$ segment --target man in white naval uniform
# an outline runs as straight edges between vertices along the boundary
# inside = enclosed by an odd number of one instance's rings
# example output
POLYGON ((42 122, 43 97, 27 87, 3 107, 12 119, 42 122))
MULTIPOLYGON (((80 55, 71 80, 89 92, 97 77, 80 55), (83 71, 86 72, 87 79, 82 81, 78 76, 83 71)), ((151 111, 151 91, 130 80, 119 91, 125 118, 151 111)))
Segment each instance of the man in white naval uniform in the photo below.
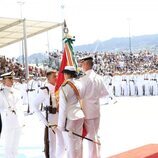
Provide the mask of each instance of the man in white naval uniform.
POLYGON ((143 96, 143 86, 144 76, 139 70, 135 76, 135 80, 136 78, 135 82, 137 93, 136 91, 137 96, 143 96))
POLYGON ((144 76, 144 94, 145 96, 149 96, 150 94, 150 86, 149 75, 149 71, 147 70, 145 70, 145 72, 143 76, 144 76))
POLYGON ((0 115, 0 137, 1 135, 2 128, 2 124, 1 113, 0 115))
MULTIPOLYGON (((57 75, 57 71, 55 70, 48 70, 46 73, 47 81, 44 87, 41 87, 40 91, 39 92, 35 98, 34 98, 32 102, 31 107, 33 110, 44 124, 47 128, 50 125, 57 125, 58 115, 55 99, 54 92, 56 80, 57 75), (46 120, 46 116, 44 116, 44 115, 40 109, 40 104, 43 103, 44 109, 47 110, 48 110, 48 120, 46 120), (54 108, 57 111, 53 111, 54 108)), ((47 140, 45 140, 45 152, 46 158, 48 157, 51 158, 56 158, 56 136, 53 132, 51 128, 49 128, 48 133, 49 145, 49 149, 48 149, 47 144, 47 140), (48 154, 47 152, 48 151, 48 154)), ((45 137, 47 134, 45 130, 45 132, 45 137)), ((46 137, 45 139, 47 139, 46 137)))
POLYGON ((27 113, 31 113, 31 115, 33 111, 31 107, 29 106, 33 103, 32 102, 36 95, 36 83, 33 77, 35 76, 33 74, 29 74, 29 78, 27 79, 26 83, 22 85, 22 89, 24 90, 23 93, 23 104, 26 105, 27 105, 27 113))
POLYGON ((4 142, 5 155, 4 153, 5 158, 16 158, 17 154, 19 141, 21 132, 21 120, 22 112, 20 112, 20 109, 22 105, 21 101, 21 97, 20 93, 17 89, 13 88, 13 72, 9 72, 2 75, 0 76, 3 78, 4 86, 2 90, 0 92, 0 110, 2 113, 2 119, 4 123, 3 124, 3 128, 2 132, 4 132, 5 144, 4 142))
MULTIPOLYGON (((0 135, 1 137, 2 125, 1 112, 0 114, 0 135)), ((0 92, 2 89, 2 79, 0 77, 0 92)))
POLYGON ((122 92, 122 88, 121 85, 122 81, 122 77, 120 73, 119 72, 115 72, 113 76, 113 77, 112 83, 114 91, 114 95, 117 97, 121 96, 122 92))
POLYGON ((103 104, 116 103, 117 101, 113 93, 113 84, 112 86, 113 80, 113 75, 114 74, 110 73, 106 76, 106 74, 103 78, 103 80, 105 87, 106 87, 109 94, 106 98, 105 100, 104 98, 103 102, 106 100, 106 103, 103 104))
POLYGON ((135 80, 134 72, 132 73, 131 71, 129 74, 129 91, 130 89, 129 94, 131 96, 135 96, 136 93, 134 92, 136 91, 135 88, 135 82, 134 78, 135 80))
MULTIPOLYGON (((87 131, 87 137, 94 140, 98 135, 98 131, 100 123, 100 108, 99 99, 108 95, 108 93, 103 83, 102 77, 98 75, 93 71, 92 66, 93 68, 93 59, 91 56, 87 56, 79 60, 79 61, 81 64, 82 70, 86 73, 84 74, 86 75, 81 78, 80 79, 82 87, 81 88, 81 97, 83 100, 83 111, 85 115, 85 122, 84 120, 85 127, 87 131)), ((97 144, 94 143, 89 141, 88 144, 88 154, 89 154, 88 158, 99 158, 100 156, 99 150, 98 152, 97 149, 97 144)))
POLYGON ((64 70, 63 70, 65 81, 65 82, 60 89, 59 94, 59 114, 58 125, 58 129, 62 131, 67 131, 67 133, 63 134, 65 135, 64 140, 66 147, 67 154, 67 158, 82 158, 82 138, 73 134, 72 131, 73 132, 81 136, 82 136, 83 124, 84 120, 84 116, 81 105, 79 101, 80 99, 79 88, 80 82, 75 79, 77 77, 77 73, 74 67, 72 66, 66 66, 64 70), (69 130, 71 132, 69 133, 68 133, 69 130))
POLYGON ((128 75, 124 72, 123 71, 122 78, 122 85, 121 83, 122 91, 122 95, 125 96, 129 96, 129 80, 128 75))
POLYGON ((150 94, 154 96, 157 95, 158 88, 157 85, 156 75, 155 70, 151 70, 150 73, 150 78, 149 76, 150 80, 150 94))

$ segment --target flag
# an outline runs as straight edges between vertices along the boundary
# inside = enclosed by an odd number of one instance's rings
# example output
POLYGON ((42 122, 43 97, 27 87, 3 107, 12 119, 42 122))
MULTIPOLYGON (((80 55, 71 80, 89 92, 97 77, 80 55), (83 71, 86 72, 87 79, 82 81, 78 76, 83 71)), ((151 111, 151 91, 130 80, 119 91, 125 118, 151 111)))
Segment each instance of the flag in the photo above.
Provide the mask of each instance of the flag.
MULTIPOLYGON (((64 81, 64 76, 62 72, 64 70, 65 66, 74 66, 76 69, 77 71, 77 63, 73 49, 72 45, 75 40, 74 38, 66 36, 68 37, 64 38, 64 50, 62 59, 59 71, 57 80, 55 88, 55 94, 57 102, 57 106, 59 102, 59 89, 62 84, 64 81)), ((83 126, 83 130, 82 135, 84 138, 87 134, 87 132, 85 126, 83 126)))
MULTIPOLYGON (((77 62, 75 58, 75 56, 72 45, 75 40, 75 39, 69 36, 66 36, 64 39, 64 50, 61 63, 58 74, 58 76, 55 88, 55 93, 56 97, 58 98, 58 92, 60 87, 64 81, 64 76, 62 72, 64 70, 65 66, 74 66, 76 69, 77 71, 77 62)), ((57 101, 59 100, 57 98, 57 101)))

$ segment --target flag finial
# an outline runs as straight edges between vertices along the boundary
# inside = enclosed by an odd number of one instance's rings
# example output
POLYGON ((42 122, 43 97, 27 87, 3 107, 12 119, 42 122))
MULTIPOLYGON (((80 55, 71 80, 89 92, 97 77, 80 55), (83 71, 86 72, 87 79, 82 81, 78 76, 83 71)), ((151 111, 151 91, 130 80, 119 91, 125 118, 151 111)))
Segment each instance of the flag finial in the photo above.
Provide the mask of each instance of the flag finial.
POLYGON ((67 27, 66 20, 64 20, 64 25, 63 32, 66 34, 68 34, 69 31, 67 27))

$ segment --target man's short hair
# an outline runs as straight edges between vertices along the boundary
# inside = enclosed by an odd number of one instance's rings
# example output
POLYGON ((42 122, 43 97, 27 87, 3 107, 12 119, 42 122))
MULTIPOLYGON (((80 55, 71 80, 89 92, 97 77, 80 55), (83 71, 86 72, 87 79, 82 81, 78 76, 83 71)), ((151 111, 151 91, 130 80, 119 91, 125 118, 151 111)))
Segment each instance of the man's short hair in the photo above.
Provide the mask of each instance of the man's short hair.
POLYGON ((50 69, 46 70, 46 76, 48 76, 53 73, 57 73, 57 70, 53 69, 50 69))

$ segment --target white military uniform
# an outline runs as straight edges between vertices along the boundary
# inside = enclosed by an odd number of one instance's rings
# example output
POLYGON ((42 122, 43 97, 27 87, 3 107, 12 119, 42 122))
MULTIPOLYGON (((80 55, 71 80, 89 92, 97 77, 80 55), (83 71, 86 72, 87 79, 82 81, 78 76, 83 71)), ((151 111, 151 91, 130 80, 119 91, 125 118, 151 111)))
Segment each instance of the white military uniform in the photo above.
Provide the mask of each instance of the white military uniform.
POLYGON ((1 112, 0 114, 0 135, 1 137, 2 125, 1 112))
MULTIPOLYGON (((1 137, 2 125, 1 112, 0 114, 0 135, 1 137)), ((0 92, 2 90, 3 84, 1 83, 2 79, 0 77, 0 92)))
POLYGON ((135 85, 134 74, 130 74, 129 77, 129 85, 130 93, 129 91, 130 96, 134 96, 136 94, 135 91, 135 85))
POLYGON ((155 96, 156 94, 157 96, 158 87, 157 86, 156 73, 150 73, 150 94, 155 96))
POLYGON ((109 103, 116 103, 117 102, 115 97, 113 93, 113 87, 112 83, 113 77, 109 75, 105 77, 104 75, 103 80, 105 87, 106 87, 109 94, 106 98, 107 99, 103 98, 105 99, 100 102, 104 102, 108 104, 109 103))
POLYGON ((36 95, 36 83, 34 79, 29 79, 28 81, 26 80, 21 86, 22 96, 23 104, 27 106, 26 109, 27 107, 27 112, 32 113, 33 110, 30 108, 30 106, 32 103, 32 102, 34 99, 36 95))
POLYGON ((150 83, 149 80, 149 76, 148 72, 145 72, 144 77, 144 94, 145 96, 149 96, 150 94, 150 85, 149 87, 150 83))
POLYGON ((129 96, 129 80, 128 75, 124 74, 122 76, 122 85, 121 83, 122 87, 121 85, 122 89, 122 95, 125 96, 129 96))
POLYGON ((115 74, 113 77, 112 84, 115 90, 114 93, 116 97, 117 95, 117 97, 121 96, 121 90, 122 76, 119 74, 115 74))
MULTIPOLYGON (((86 75, 81 78, 80 80, 82 83, 81 94, 81 98, 83 98, 83 109, 85 116, 85 125, 87 132, 87 137, 93 140, 95 140, 95 135, 96 137, 98 132, 100 121, 100 108, 99 99, 108 95, 108 93, 103 83, 101 76, 97 75, 92 69, 87 71, 86 70, 86 75)), ((88 143, 89 151, 89 157, 87 158, 98 158, 99 156, 97 152, 97 145, 94 143, 89 141, 88 143)))
POLYGON ((16 158, 18 149, 18 147, 20 136, 22 124, 22 120, 20 116, 22 116, 22 112, 20 112, 20 106, 22 105, 21 100, 21 96, 19 92, 19 91, 12 87, 10 87, 4 86, 2 90, 0 92, 0 111, 2 112, 3 126, 2 132, 4 132, 5 140, 4 149, 5 147, 5 158, 16 158))
MULTIPOLYGON (((48 126, 48 122, 52 124, 55 125, 57 125, 58 115, 58 113, 54 114, 50 113, 48 115, 48 121, 46 119, 44 115, 41 111, 39 106, 40 106, 41 103, 44 103, 44 106, 50 106, 50 95, 51 95, 53 107, 56 107, 55 99, 54 94, 54 90, 55 86, 51 85, 53 84, 47 83, 46 82, 45 86, 48 87, 49 91, 49 93, 45 87, 45 89, 41 89, 37 95, 32 102, 31 107, 35 113, 39 116, 40 120, 44 123, 44 125, 48 126)), ((56 152, 56 135, 51 131, 53 130, 49 129, 49 152, 50 158, 55 158, 56 152)))
MULTIPOLYGON (((80 105, 76 94, 75 93, 74 89, 68 84, 64 84, 60 89, 59 94, 59 113, 58 126, 61 131, 63 131, 66 129, 73 132, 78 134, 82 136, 83 123, 84 119, 84 115, 81 109, 81 105, 80 105), (77 110, 77 114, 76 112, 77 110)), ((64 141, 66 146, 67 154, 67 158, 82 158, 82 138, 67 132, 63 132, 64 136, 65 134, 64 141)), ((72 79, 67 79, 70 81, 75 85, 78 90, 79 87, 79 82, 76 81, 78 80, 72 79)))
MULTIPOLYGON (((29 80, 26 86, 26 91, 27 105, 29 106, 33 103, 32 102, 34 99, 36 95, 37 88, 36 85, 36 81, 34 79, 30 79, 32 80, 29 80)), ((30 111, 28 112, 32 113, 33 109, 30 107, 27 107, 31 109, 29 109, 30 111)))
POLYGON ((138 73, 136 76, 136 82, 135 80, 137 92, 138 97, 139 96, 143 96, 143 86, 144 76, 142 74, 138 73))

